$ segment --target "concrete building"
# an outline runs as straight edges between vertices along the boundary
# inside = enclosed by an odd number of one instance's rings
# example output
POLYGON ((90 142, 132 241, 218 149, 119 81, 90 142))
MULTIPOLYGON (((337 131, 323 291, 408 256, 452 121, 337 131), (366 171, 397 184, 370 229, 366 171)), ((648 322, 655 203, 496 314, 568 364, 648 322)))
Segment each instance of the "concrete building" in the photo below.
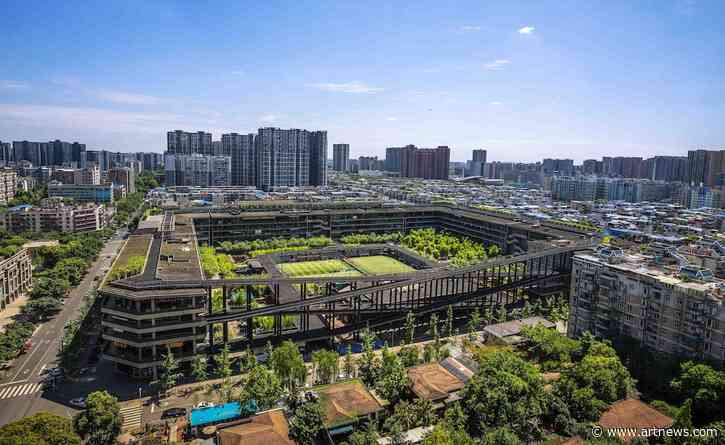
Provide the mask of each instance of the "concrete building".
POLYGON ((257 187, 263 190, 268 190, 277 187, 287 187, 306 186, 310 185, 310 152, 308 132, 304 130, 292 129, 286 130, 270 127, 268 128, 260 128, 255 139, 257 187))
POLYGON ((333 144, 333 170, 340 172, 346 172, 350 170, 349 165, 349 144, 333 144))
POLYGON ((598 254, 590 253, 576 255, 573 260, 568 331, 570 336, 577 337, 588 331, 598 337, 607 338, 628 337, 655 351, 700 360, 710 360, 722 364, 725 357, 725 307, 722 281, 714 280, 710 271, 687 266, 681 267, 656 265, 651 258, 638 254, 629 254, 613 249, 600 249, 598 254))
POLYGON ((127 193, 134 193, 136 189, 135 188, 135 182, 136 174, 132 169, 127 167, 121 168, 113 168, 108 170, 108 180, 116 185, 121 185, 125 187, 127 193))
POLYGON ((569 159, 544 159, 542 165, 542 174, 549 176, 554 175, 569 176, 574 174, 574 169, 573 160, 569 159))
POLYGON ((17 174, 14 170, 6 169, 0 169, 0 205, 7 205, 9 201, 15 197, 16 192, 17 178, 17 174))
POLYGON ((59 197, 72 199, 77 202, 113 203, 114 199, 114 186, 109 184, 99 185, 80 185, 70 184, 48 183, 48 196, 51 198, 59 197))
POLYGON ((215 156, 195 154, 191 155, 186 155, 166 154, 165 157, 166 184, 170 186, 199 186, 203 187, 214 186, 227 186, 231 185, 232 173, 231 158, 224 156, 215 156))
POLYGON ((309 140, 309 185, 316 186, 327 186, 327 131, 322 131, 313 131, 307 132, 309 140))
POLYGON ((231 185, 238 186, 254 186, 256 182, 255 153, 254 140, 255 135, 253 133, 245 134, 229 133, 231 134, 223 134, 221 141, 224 152, 228 152, 231 159, 231 185))
POLYGON ((400 152, 400 177, 431 179, 440 179, 447 180, 449 176, 450 150, 448 146, 440 146, 436 148, 418 148, 411 145, 402 148, 400 152))
POLYGON ((697 150, 688 151, 688 157, 689 181, 691 185, 702 185, 710 187, 725 185, 725 150, 705 150, 701 149, 697 150))
POLYGON ((171 154, 188 155, 194 154, 213 155, 212 135, 203 131, 195 132, 187 132, 179 130, 175 130, 167 132, 167 152, 171 154))
POLYGON ((0 311, 4 310, 8 305, 25 292, 30 290, 32 285, 32 265, 31 256, 28 249, 22 249, 10 257, 4 258, 0 257, 0 311))
POLYGON ((82 205, 65 205, 60 201, 46 200, 42 206, 37 207, 25 205, 14 207, 0 215, 0 229, 10 233, 37 232, 56 232, 69 233, 93 231, 100 230, 106 227, 110 219, 110 213, 105 206, 89 203, 82 205))
POLYGON ((385 170, 391 172, 400 173, 401 167, 401 152, 404 147, 386 147, 385 170))

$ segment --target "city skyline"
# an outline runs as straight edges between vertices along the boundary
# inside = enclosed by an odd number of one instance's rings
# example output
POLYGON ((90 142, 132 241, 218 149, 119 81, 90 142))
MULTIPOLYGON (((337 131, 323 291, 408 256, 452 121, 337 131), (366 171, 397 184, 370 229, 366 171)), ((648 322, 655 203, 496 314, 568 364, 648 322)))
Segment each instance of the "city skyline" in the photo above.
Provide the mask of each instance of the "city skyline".
POLYGON ((163 152, 166 132, 178 128, 209 131, 218 138, 224 133, 247 133, 261 127, 328 129, 330 143, 350 143, 351 157, 384 155, 386 147, 416 143, 422 146, 450 145, 452 161, 468 160, 472 149, 486 148, 491 161, 535 161, 547 157, 571 157, 578 162, 605 154, 615 156, 682 155, 695 148, 722 148, 725 83, 720 75, 725 53, 716 2, 675 1, 650 4, 591 6, 557 3, 489 5, 485 8, 432 4, 411 8, 390 4, 361 10, 357 6, 326 3, 311 5, 259 6, 252 12, 225 2, 200 10, 184 3, 107 5, 102 9, 47 4, 41 17, 24 3, 10 2, 1 23, 13 31, 0 44, 7 61, 0 69, 0 140, 81 140, 92 149, 163 152), (62 62, 81 58, 94 61, 74 68, 62 62), (241 16, 250 17, 244 30, 230 26, 241 16), (184 35, 174 31, 192 24, 197 31, 184 35), (30 30, 39 27, 45 32, 31 37, 30 30))

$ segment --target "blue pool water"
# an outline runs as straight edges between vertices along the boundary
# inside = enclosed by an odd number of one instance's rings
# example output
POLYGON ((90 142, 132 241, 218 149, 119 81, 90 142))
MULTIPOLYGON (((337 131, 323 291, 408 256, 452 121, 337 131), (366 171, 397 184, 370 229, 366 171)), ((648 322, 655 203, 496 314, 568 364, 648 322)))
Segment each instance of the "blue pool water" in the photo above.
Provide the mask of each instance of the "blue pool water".
POLYGON ((190 417, 190 423, 192 427, 220 422, 234 419, 240 416, 241 410, 241 406, 239 402, 234 402, 206 408, 192 409, 190 417))

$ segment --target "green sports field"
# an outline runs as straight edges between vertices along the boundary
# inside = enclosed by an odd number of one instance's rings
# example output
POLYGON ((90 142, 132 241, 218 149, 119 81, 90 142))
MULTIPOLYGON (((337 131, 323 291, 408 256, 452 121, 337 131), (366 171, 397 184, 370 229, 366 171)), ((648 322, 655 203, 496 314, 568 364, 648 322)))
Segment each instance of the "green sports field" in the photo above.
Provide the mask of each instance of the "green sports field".
POLYGON ((408 265, 392 257, 381 255, 374 255, 376 256, 357 257, 348 259, 349 263, 353 264, 355 268, 364 273, 370 275, 386 274, 410 272, 415 271, 415 269, 408 265))
POLYGON ((285 274, 290 277, 321 276, 358 276, 363 275, 351 266, 343 261, 335 259, 325 260, 286 263, 277 264, 277 267, 285 274))

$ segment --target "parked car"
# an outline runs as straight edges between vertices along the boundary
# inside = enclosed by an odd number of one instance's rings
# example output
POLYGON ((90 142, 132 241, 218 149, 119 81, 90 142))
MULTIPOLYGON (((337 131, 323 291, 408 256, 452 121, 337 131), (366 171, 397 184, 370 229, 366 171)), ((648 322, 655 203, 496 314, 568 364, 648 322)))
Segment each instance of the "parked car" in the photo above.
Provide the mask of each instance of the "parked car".
POLYGON ((213 407, 214 405, 214 404, 208 401, 200 401, 196 406, 196 408, 202 408, 213 407))
POLYGON ((162 414, 161 419, 166 419, 182 417, 186 416, 187 413, 185 408, 169 408, 171 409, 164 410, 162 414))
POLYGON ((82 397, 80 398, 75 398, 70 400, 69 403, 73 406, 84 409, 86 406, 86 399, 82 397))

